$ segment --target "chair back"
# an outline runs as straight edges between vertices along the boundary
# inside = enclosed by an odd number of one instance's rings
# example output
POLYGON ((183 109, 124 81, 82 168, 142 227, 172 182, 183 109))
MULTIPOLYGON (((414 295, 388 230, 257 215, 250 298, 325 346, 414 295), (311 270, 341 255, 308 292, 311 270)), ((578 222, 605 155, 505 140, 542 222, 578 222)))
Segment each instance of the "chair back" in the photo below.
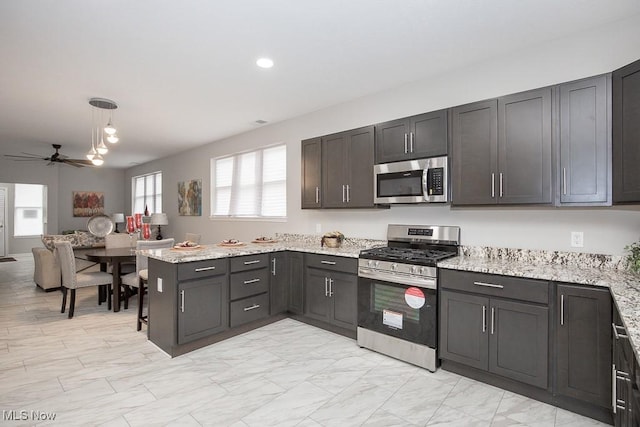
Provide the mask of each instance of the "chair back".
POLYGON ((105 249, 132 247, 132 239, 137 241, 137 234, 131 237, 127 234, 123 233, 113 233, 105 236, 105 249))
POLYGON ((54 242, 55 248, 54 252, 60 266, 62 278, 62 285, 69 289, 73 289, 77 288, 76 271, 75 257, 71 243, 67 241, 54 242))
POLYGON ((194 243, 199 244, 200 242, 201 236, 200 234, 192 233, 186 233, 185 238, 185 240, 190 241, 194 243))
MULTIPOLYGON (((142 250, 159 249, 170 248, 174 246, 175 240, 174 238, 167 238, 169 239, 155 240, 151 240, 147 241, 143 240, 138 240, 136 248, 138 251, 142 250)), ((138 253, 136 255, 136 272, 139 277, 141 269, 142 270, 148 269, 148 257, 138 253)))

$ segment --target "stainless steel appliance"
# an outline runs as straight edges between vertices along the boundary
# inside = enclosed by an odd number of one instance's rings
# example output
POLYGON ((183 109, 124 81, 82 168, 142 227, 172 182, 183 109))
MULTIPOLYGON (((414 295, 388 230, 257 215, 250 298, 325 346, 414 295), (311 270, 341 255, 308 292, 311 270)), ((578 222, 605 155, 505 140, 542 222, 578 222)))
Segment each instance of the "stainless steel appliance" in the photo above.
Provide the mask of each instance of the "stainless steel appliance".
POLYGON ((448 202, 448 158, 444 156, 429 158, 381 164, 374 165, 374 202, 380 204, 407 203, 448 202))
POLYGON ((457 255, 460 242, 460 228, 451 226, 392 225, 388 225, 388 246, 360 251, 358 266, 358 318, 357 339, 358 345, 397 358, 433 371, 437 368, 437 262, 457 255))

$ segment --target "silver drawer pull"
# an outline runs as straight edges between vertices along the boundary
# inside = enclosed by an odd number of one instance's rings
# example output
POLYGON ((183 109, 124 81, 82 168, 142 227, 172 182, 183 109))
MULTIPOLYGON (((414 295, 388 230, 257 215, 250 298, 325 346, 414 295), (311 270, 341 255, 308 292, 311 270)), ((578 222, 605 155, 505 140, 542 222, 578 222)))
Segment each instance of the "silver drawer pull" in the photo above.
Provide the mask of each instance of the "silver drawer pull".
POLYGON ((213 266, 210 266, 212 267, 208 267, 196 268, 195 271, 196 272, 208 271, 213 270, 217 267, 213 266))
POLYGON ((612 323, 613 331, 615 339, 617 340, 621 338, 628 338, 628 336, 626 333, 626 329, 622 326, 617 325, 614 323, 612 323), (618 331, 619 330, 623 333, 619 333, 618 331))
POLYGON ((321 260, 321 264, 334 265, 336 265, 336 262, 332 261, 329 261, 321 260))
POLYGON ((260 278, 256 278, 256 279, 247 280, 243 281, 243 285, 244 283, 245 285, 255 283, 260 282, 261 279, 260 278))
POLYGON ((250 265, 258 263, 260 263, 260 260, 255 260, 251 261, 246 261, 245 260, 244 265, 250 265))
POLYGON ((245 312, 250 311, 261 307, 260 306, 259 304, 254 304, 254 305, 247 307, 246 307, 243 309, 245 312))
POLYGON ((183 289, 180 294, 181 294, 181 312, 184 313, 185 309, 185 292, 183 289))
POLYGON ((497 288, 501 289, 505 286, 501 285, 494 284, 482 282, 474 282, 474 285, 486 287, 497 288))

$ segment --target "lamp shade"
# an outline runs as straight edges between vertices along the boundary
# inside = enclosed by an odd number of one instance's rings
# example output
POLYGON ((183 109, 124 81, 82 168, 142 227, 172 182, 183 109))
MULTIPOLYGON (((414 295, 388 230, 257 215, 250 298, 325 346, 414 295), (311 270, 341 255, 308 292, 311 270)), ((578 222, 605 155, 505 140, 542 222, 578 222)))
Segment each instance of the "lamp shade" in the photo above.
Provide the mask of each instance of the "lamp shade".
POLYGON ((166 213, 153 213, 151 216, 151 224, 154 225, 168 225, 168 217, 166 213))
POLYGON ((125 222, 125 218, 124 213, 115 213, 113 214, 112 215, 112 219, 114 222, 115 223, 123 223, 125 222))

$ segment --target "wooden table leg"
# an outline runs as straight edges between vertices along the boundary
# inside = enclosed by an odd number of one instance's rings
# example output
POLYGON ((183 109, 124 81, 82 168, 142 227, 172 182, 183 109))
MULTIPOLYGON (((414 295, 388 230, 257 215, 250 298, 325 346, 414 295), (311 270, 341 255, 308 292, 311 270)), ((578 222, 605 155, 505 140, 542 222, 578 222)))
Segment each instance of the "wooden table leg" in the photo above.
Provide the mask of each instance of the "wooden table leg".
POLYGON ((117 313, 120 309, 120 290, 121 286, 120 269, 120 261, 113 260, 112 264, 112 268, 113 282, 112 280, 113 288, 113 311, 117 313))

